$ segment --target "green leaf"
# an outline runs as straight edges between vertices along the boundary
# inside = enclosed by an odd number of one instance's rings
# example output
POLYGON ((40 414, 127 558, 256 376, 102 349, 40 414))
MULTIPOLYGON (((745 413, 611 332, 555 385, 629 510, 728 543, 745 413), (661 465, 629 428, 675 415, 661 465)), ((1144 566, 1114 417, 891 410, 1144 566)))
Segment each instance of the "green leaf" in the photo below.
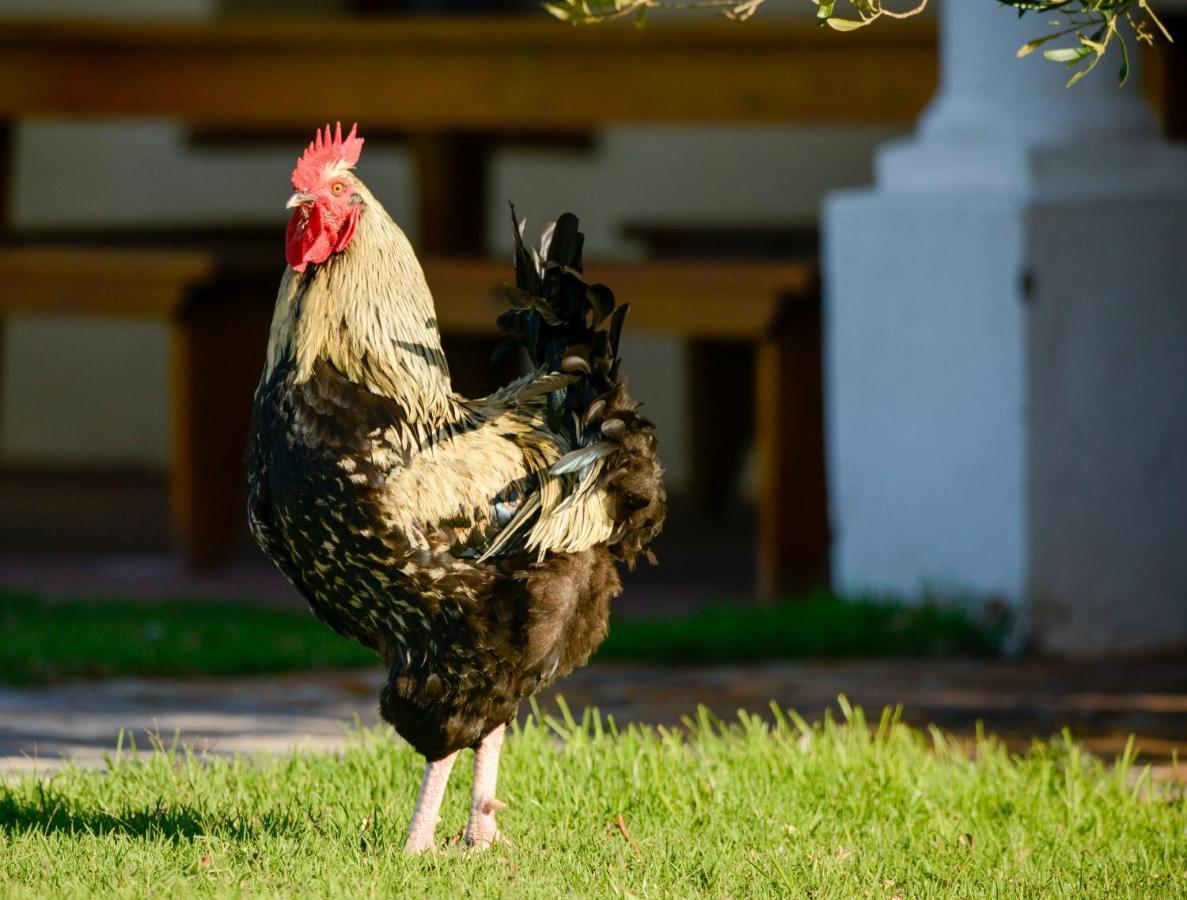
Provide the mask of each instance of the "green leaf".
POLYGON ((1044 57, 1052 61, 1068 63, 1074 63, 1082 59, 1092 51, 1085 47, 1078 47, 1074 48, 1059 48, 1043 52, 1044 57))
POLYGON ((826 20, 832 16, 835 6, 836 0, 821 0, 818 3, 818 10, 816 16, 817 19, 826 20))
POLYGON ((1031 40, 1019 48, 1016 55, 1019 59, 1027 56, 1034 52, 1037 48, 1046 43, 1060 37, 1068 32, 1058 32, 1031 40))
POLYGON ((841 32, 850 32, 866 26, 869 22, 865 21, 837 18, 830 18, 826 20, 829 27, 841 32))
POLYGON ((640 29, 645 26, 646 22, 647 6, 640 6, 635 15, 634 20, 635 27, 640 29))
POLYGON ((543 6, 546 11, 561 21, 570 21, 571 17, 571 9, 570 7, 552 3, 544 3, 543 6))

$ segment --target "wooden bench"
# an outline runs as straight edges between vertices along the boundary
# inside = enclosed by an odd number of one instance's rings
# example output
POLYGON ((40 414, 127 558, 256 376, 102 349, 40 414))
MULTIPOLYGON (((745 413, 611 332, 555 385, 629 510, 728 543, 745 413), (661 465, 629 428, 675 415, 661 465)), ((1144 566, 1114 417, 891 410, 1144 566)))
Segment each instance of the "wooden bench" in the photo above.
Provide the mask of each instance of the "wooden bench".
MULTIPOLYGON (((214 253, 170 251, 15 247, 0 250, 0 318, 14 314, 75 315, 156 319, 169 325, 173 341, 172 396, 171 504, 173 525, 188 564, 205 569, 225 561, 242 520, 244 496, 242 462, 252 392, 262 363, 275 284, 272 265, 256 279, 228 278, 214 253)), ((756 379, 759 464, 759 585, 767 595, 782 587, 817 583, 826 576, 828 538, 824 494, 818 299, 815 267, 808 264, 675 263, 589 264, 589 275, 612 286, 619 298, 632 303, 629 331, 692 338, 710 337, 755 344, 759 347, 756 379)), ((507 263, 431 258, 424 267, 437 302, 440 327, 448 335, 492 336, 496 316, 506 306, 499 286, 510 276, 507 263)))
MULTIPOLYGON (((215 271, 215 260, 206 254, 188 252, 81 250, 21 248, 0 250, 0 279, 7 287, 0 295, 0 318, 14 314, 77 315, 158 320, 169 324, 173 346, 171 507, 174 526, 191 562, 200 565, 207 562, 206 549, 214 535, 198 533, 194 521, 204 510, 202 498, 194 493, 198 480, 192 476, 198 440, 188 398, 195 393, 195 383, 200 377, 186 322, 185 309, 196 288, 211 281, 215 271)), ((0 338, 3 334, 3 318, 0 319, 0 338)))

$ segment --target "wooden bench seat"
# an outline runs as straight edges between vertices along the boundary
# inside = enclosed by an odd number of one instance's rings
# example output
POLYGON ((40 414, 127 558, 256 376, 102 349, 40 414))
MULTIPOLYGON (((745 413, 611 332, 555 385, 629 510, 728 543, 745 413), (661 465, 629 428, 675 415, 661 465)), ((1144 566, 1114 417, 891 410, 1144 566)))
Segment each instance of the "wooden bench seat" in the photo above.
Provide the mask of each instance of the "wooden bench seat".
POLYGON ((122 250, 114 252, 107 248, 14 247, 0 250, 0 274, 6 289, 0 300, 0 310, 6 313, 16 312, 46 314, 100 314, 106 316, 141 318, 167 318, 176 314, 188 289, 213 277, 216 265, 213 255, 191 251, 145 250, 122 250))
MULTIPOLYGON (((241 265, 230 279, 214 253, 147 249, 12 247, 0 250, 0 316, 33 313, 156 319, 168 323, 173 339, 171 489, 172 521, 188 564, 199 569, 225 562, 242 519, 244 496, 242 461, 252 392, 262 364, 276 277, 273 261, 245 281, 241 265)), ((820 420, 819 312, 815 266, 805 263, 667 262, 587 264, 589 276, 612 286, 619 299, 631 302, 630 332, 749 342, 759 346, 757 369, 760 543, 758 564, 760 590, 769 595, 784 587, 818 583, 826 576, 827 542, 823 489, 823 451, 820 420)), ((506 262, 438 258, 426 261, 425 270, 436 299, 440 326, 445 335, 495 335, 495 316, 506 306, 500 287, 512 271, 506 262)))

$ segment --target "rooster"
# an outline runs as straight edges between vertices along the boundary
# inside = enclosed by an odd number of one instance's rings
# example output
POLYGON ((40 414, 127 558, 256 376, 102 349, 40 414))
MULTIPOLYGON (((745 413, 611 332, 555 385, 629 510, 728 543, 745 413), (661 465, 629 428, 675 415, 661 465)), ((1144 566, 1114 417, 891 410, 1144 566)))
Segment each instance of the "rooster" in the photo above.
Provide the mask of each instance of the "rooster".
POLYGON ((607 633, 609 601, 621 592, 619 566, 633 567, 664 524, 665 494, 652 424, 640 415, 619 373, 619 339, 627 307, 582 276, 582 237, 575 217, 566 213, 544 232, 539 250, 525 248, 522 225, 511 210, 516 276, 499 326, 531 361, 531 371, 484 399, 465 399, 452 390, 430 289, 408 239, 354 172, 363 145, 355 125, 344 138, 341 127, 320 131, 295 165, 285 248, 287 265, 277 296, 264 369, 254 399, 248 455, 249 520, 253 536, 325 624, 377 652, 388 672, 380 694, 380 714, 427 760, 405 847, 409 853, 432 849, 446 781, 461 749, 475 749, 473 791, 465 842, 483 848, 497 840, 495 781, 504 731, 522 699, 585 663, 607 633))

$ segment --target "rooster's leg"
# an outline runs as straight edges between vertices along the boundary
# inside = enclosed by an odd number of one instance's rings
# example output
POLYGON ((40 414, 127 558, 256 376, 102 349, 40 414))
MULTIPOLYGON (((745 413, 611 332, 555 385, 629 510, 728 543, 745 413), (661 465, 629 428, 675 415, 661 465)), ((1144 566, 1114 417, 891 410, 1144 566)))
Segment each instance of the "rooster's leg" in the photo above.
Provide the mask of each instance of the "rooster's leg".
POLYGON ((440 807, 449 776, 457 756, 456 752, 437 760, 427 762, 419 795, 414 810, 405 847, 405 853, 416 853, 435 848, 435 831, 439 818, 440 807))
POLYGON ((477 849, 483 849, 492 845, 499 836, 495 821, 495 812, 506 805, 496 799, 495 792, 500 752, 504 737, 505 725, 500 725, 482 740, 475 751, 473 792, 469 820, 465 834, 466 844, 477 849))

